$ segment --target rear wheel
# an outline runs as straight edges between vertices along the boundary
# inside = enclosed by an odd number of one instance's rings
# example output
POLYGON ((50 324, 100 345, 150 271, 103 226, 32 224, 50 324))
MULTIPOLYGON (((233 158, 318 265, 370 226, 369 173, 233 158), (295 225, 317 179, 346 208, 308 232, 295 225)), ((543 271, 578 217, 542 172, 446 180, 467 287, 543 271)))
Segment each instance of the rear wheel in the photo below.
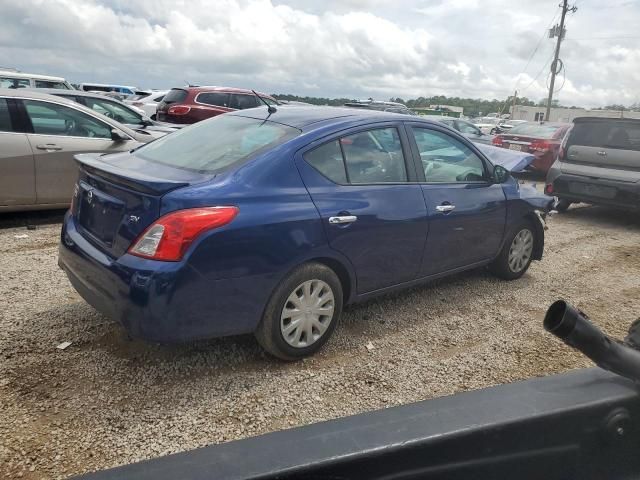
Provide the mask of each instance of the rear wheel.
POLYGON ((529 221, 524 221, 512 230, 504 245, 502 250, 498 256, 489 267, 492 272, 499 277, 507 280, 511 280, 519 278, 526 272, 530 265, 532 258, 535 241, 535 230, 529 221))
POLYGON ((291 272, 275 291, 268 303, 261 321, 255 334, 258 341, 268 353, 281 359, 291 361, 314 354, 325 344, 335 329, 341 313, 343 300, 341 283, 335 273, 325 265, 317 263, 310 263, 301 266, 291 272))
POLYGON ((571 201, 564 199, 558 199, 554 207, 554 209, 560 213, 563 213, 567 211, 569 207, 572 203, 571 201))

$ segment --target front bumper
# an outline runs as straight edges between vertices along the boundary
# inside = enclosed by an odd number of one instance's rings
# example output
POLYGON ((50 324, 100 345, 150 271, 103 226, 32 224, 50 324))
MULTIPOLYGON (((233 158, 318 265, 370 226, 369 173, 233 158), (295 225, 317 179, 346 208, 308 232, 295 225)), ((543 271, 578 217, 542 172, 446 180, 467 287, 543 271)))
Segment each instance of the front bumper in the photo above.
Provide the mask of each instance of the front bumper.
POLYGON ((227 279, 211 279, 186 262, 162 262, 144 259, 126 254, 117 259, 111 258, 94 246, 78 232, 73 218, 67 213, 62 228, 58 264, 65 272, 76 291, 91 305, 106 316, 120 323, 134 337, 157 342, 175 342, 253 332, 261 317, 263 308, 274 279, 261 276, 252 276, 227 279))

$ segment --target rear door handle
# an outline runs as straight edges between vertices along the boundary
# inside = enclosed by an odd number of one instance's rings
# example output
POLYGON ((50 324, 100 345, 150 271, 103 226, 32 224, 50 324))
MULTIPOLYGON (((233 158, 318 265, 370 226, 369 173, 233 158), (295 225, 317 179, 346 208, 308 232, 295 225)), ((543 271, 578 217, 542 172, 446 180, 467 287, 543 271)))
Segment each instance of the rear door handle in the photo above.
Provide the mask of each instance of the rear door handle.
POLYGON ((440 205, 436 206, 436 210, 439 212, 444 213, 448 213, 452 211, 456 208, 455 205, 445 204, 444 205, 440 205))
POLYGON ((37 147, 36 148, 40 150, 53 151, 57 151, 62 150, 62 147, 55 144, 39 144, 35 146, 37 147))
POLYGON ((607 152, 605 151, 599 151, 598 150, 597 155, 602 156, 607 156, 607 152))
POLYGON ((343 216, 337 216, 329 217, 329 223, 332 224, 347 224, 355 222, 357 220, 357 216, 353 215, 347 215, 343 216))

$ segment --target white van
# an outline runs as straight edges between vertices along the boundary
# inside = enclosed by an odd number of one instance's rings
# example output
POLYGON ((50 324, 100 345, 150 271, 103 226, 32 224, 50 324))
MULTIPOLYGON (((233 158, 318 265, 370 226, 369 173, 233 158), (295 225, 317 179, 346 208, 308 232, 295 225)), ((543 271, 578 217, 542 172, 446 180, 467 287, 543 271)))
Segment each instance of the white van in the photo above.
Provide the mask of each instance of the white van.
POLYGON ((0 88, 10 88, 14 89, 21 88, 49 88, 73 90, 73 87, 64 78, 45 75, 32 74, 21 72, 17 70, 4 70, 0 69, 0 88))

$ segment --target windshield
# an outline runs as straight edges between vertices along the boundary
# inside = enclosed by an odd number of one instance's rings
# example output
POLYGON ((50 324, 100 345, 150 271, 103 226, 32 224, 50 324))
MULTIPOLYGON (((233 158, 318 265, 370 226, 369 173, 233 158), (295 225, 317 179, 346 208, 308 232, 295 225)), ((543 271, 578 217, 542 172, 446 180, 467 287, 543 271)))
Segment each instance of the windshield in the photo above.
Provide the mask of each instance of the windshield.
POLYGON ((554 138, 555 134, 563 127, 559 125, 555 125, 531 123, 525 123, 514 126, 509 132, 509 134, 527 136, 548 139, 554 138))
POLYGON ((209 120, 198 123, 161 138, 136 150, 133 154, 146 160, 186 170, 204 173, 218 173, 235 163, 245 159, 254 154, 282 143, 300 134, 299 130, 281 124, 250 118, 228 115, 220 115, 209 120))

